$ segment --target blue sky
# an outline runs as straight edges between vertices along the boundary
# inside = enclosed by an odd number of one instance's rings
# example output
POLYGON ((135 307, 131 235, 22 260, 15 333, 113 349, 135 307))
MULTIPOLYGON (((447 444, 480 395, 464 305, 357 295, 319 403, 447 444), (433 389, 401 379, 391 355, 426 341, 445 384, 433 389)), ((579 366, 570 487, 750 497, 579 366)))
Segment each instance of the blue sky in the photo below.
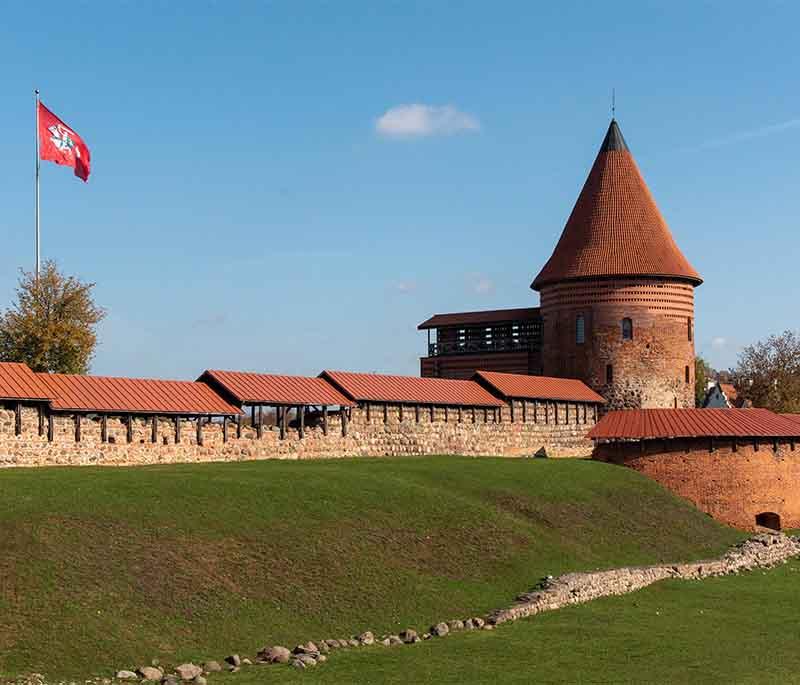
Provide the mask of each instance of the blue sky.
POLYGON ((4 131, 0 268, 0 304, 11 301, 19 267, 31 268, 33 256, 33 88, 41 88, 43 101, 82 135, 92 150, 92 177, 86 186, 65 168, 42 164, 42 252, 67 271, 97 283, 96 298, 108 311, 93 369, 94 373, 190 378, 211 367, 314 374, 323 368, 415 373, 426 344, 415 325, 435 312, 536 305, 539 297, 527 286, 549 255, 564 225, 607 127, 612 86, 621 128, 679 245, 707 281, 697 292, 697 349, 719 368, 733 364, 740 346, 798 325, 798 188, 800 184, 800 51, 797 46, 800 5, 788 3, 660 3, 402 2, 120 3, 15 3, 4 7, 0 44, 3 84, 0 130, 4 131))

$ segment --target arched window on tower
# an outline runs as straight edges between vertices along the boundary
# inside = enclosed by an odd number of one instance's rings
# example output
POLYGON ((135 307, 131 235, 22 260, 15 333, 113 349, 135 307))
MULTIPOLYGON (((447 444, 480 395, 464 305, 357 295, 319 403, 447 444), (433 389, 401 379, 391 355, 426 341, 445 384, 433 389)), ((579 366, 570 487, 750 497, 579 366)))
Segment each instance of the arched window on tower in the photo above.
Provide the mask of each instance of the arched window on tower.
POLYGON ((585 344, 585 319, 584 315, 580 314, 576 317, 576 344, 585 344))
POLYGON ((689 341, 693 341, 693 322, 691 317, 687 317, 688 342, 689 341))
POLYGON ((687 364, 687 366, 685 366, 685 383, 688 384, 690 383, 690 368, 687 364))
POLYGON ((623 340, 633 340, 633 324, 631 318, 622 318, 622 336, 623 340))

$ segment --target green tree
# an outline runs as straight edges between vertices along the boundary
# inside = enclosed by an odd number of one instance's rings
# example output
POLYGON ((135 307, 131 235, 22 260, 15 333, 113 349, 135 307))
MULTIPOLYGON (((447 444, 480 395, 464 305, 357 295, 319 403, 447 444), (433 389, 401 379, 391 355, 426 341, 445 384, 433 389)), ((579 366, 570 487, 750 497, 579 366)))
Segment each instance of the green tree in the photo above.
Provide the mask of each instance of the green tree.
POLYGON ((94 303, 91 291, 95 284, 83 282, 77 278, 62 274, 53 261, 45 261, 38 279, 34 273, 21 271, 16 300, 0 317, 0 360, 26 363, 34 372, 87 373, 97 344, 96 327, 105 315, 105 311, 94 303))
POLYGON ((696 407, 702 407, 706 394, 708 381, 714 378, 715 372, 703 358, 699 356, 695 358, 695 391, 696 407))
POLYGON ((736 367, 732 370, 737 390, 756 407, 763 407, 777 412, 800 413, 800 333, 787 330, 779 335, 773 335, 750 346, 744 348, 738 359, 736 367))

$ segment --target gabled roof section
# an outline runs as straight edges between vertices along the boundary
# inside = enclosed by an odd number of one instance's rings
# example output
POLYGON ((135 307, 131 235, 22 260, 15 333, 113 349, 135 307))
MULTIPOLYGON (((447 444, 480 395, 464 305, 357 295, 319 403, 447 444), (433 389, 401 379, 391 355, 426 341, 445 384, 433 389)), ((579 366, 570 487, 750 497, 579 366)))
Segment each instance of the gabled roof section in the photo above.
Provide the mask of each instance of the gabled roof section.
POLYGON ((352 406, 353 402, 322 378, 229 371, 206 370, 197 381, 215 383, 239 403, 259 404, 314 405, 329 406, 333 405, 352 406))
POLYGON ((0 399, 11 400, 46 400, 50 398, 51 394, 48 388, 26 364, 14 362, 0 362, 0 399))
POLYGON ((394 403, 492 407, 503 406, 503 403, 474 381, 373 374, 335 371, 323 371, 320 377, 328 380, 349 397, 356 401, 390 402, 394 403))
POLYGON ((567 280, 621 276, 653 276, 681 279, 698 286, 703 281, 679 249, 645 182, 616 122, 612 120, 592 168, 552 255, 530 286, 539 291, 542 286, 567 280))
POLYGON ((635 440, 703 437, 780 438, 800 438, 800 423, 765 409, 642 409, 608 412, 587 435, 594 440, 635 440))
POLYGON ((169 415, 237 415, 242 413, 239 409, 228 403, 206 384, 189 381, 165 380, 40 373, 36 376, 49 389, 52 409, 59 411, 169 415))
POLYGON ((473 378, 505 398, 561 401, 606 404, 606 400, 586 385, 581 380, 486 371, 477 371, 473 378))
POLYGON ((455 313, 437 314, 418 325, 418 330, 422 330, 447 326, 467 326, 485 324, 495 324, 509 322, 537 320, 541 318, 540 310, 537 306, 533 308, 523 308, 466 312, 455 313))

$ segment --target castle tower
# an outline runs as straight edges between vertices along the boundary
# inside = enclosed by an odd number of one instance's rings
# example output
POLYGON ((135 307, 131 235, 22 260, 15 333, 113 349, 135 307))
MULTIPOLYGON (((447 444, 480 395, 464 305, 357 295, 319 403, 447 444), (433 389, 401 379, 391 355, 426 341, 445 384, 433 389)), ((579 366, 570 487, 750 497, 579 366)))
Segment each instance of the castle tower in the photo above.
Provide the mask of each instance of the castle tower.
POLYGON ((543 374, 579 378, 606 398, 610 408, 694 407, 694 288, 703 281, 678 248, 628 148, 616 121, 612 121, 592 168, 553 253, 530 287, 540 292, 543 327, 543 374))

